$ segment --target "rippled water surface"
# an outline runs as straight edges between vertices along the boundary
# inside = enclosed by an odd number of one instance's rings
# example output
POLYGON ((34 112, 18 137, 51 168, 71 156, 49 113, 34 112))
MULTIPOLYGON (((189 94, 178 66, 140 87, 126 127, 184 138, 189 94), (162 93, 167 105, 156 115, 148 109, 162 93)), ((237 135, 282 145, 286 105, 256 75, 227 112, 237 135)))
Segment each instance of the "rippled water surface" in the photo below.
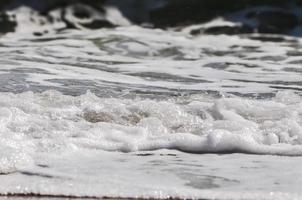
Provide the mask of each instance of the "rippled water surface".
POLYGON ((302 182, 300 167, 302 160, 302 67, 301 38, 274 35, 206 36, 191 36, 186 28, 182 31, 147 29, 134 26, 93 31, 65 31, 40 37, 15 33, 0 37, 0 175, 0 194, 23 194, 83 197, 146 197, 165 198, 170 197, 193 198, 247 199, 302 199, 300 188, 302 182))

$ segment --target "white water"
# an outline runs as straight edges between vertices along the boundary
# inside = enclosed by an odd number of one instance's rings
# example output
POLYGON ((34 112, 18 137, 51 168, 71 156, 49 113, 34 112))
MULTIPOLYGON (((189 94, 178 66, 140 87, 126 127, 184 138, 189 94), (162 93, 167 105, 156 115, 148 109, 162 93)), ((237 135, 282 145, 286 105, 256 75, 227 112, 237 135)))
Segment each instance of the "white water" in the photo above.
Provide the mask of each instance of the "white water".
POLYGON ((302 108, 301 43, 299 38, 279 36, 269 37, 283 37, 285 41, 278 43, 253 40, 246 36, 189 36, 189 27, 180 32, 145 29, 133 26, 93 31, 84 30, 56 33, 52 32, 42 37, 33 37, 25 26, 19 26, 17 32, 0 37, 0 74, 0 194, 36 194, 60 196, 95 197, 163 197, 237 199, 301 199, 301 174, 299 166, 302 162, 302 108))

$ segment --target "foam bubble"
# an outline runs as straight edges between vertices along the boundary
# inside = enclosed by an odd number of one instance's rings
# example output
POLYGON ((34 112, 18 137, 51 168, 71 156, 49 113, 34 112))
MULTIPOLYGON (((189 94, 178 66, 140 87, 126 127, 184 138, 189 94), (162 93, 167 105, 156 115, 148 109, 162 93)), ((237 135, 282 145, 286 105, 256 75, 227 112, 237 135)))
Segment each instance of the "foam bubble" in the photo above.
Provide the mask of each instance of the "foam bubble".
POLYGON ((31 166, 33 162, 32 158, 26 153, 24 149, 21 149, 17 147, 19 146, 15 141, 2 139, 0 141, 0 175, 3 174, 7 174, 12 173, 24 168, 31 166))

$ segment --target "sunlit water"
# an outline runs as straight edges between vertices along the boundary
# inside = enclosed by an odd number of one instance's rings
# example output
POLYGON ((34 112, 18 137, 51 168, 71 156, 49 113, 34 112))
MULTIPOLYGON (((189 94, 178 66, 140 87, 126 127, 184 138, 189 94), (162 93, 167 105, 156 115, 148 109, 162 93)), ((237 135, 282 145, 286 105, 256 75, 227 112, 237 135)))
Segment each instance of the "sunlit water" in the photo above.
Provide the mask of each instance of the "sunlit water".
POLYGON ((0 194, 22 194, 85 197, 146 197, 165 198, 170 197, 193 198, 247 199, 302 199, 301 187, 302 179, 300 167, 302 163, 302 51, 300 38, 271 35, 213 36, 191 36, 187 29, 176 32, 130 26, 96 31, 63 31, 38 37, 23 32, 11 33, 0 38, 0 84, 0 194))

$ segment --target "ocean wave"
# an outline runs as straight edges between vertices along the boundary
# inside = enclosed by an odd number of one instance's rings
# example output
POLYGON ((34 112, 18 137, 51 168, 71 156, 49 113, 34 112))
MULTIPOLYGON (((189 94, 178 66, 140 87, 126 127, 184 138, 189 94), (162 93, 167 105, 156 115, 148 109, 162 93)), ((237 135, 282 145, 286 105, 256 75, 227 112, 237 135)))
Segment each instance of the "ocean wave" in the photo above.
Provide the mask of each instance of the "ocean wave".
MULTIPOLYGON (((302 110, 301 97, 293 93, 278 93, 276 97, 269 100, 254 100, 237 97, 216 99, 201 95, 196 99, 144 100, 134 99, 100 98, 89 92, 87 94, 75 97, 64 95, 55 91, 48 91, 40 94, 30 92, 18 94, 1 93, 0 103, 1 107, 1 139, 1 146, 6 149, 5 145, 16 144, 10 146, 18 147, 17 151, 33 155, 39 153, 52 154, 73 152, 82 149, 130 152, 163 149, 172 149, 196 153, 236 153, 267 154, 289 156, 302 156, 302 110)), ((27 157, 6 151, 1 151, 5 159, 10 160, 13 166, 24 160, 28 160, 27 157)), ((1 169, 5 172, 7 165, 1 165, 1 169)))

